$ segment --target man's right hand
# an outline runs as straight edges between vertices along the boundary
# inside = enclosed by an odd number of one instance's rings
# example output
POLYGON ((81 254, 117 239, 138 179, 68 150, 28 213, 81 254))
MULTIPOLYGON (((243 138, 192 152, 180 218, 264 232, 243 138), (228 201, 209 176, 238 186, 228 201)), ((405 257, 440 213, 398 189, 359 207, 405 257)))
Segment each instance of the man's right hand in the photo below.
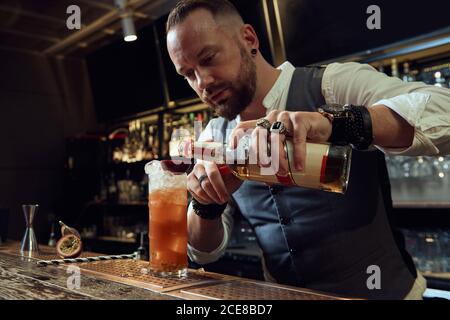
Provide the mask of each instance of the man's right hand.
POLYGON ((195 165, 192 171, 188 176, 187 185, 188 190, 197 201, 203 204, 210 204, 214 203, 221 204, 228 202, 230 199, 230 195, 236 191, 241 185, 243 181, 234 176, 232 173, 222 176, 219 171, 217 164, 207 161, 202 161, 195 164, 195 165), (206 175, 200 183, 198 179, 204 175, 206 175))

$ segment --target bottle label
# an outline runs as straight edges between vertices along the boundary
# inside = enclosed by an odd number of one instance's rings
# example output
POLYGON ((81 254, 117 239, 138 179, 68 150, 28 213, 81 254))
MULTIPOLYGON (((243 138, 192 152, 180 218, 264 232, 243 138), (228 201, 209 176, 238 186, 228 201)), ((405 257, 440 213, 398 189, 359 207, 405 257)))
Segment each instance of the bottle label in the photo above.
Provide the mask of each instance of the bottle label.
POLYGON ((330 144, 307 143, 306 150, 306 161, 304 170, 300 171, 296 171, 294 167, 294 148, 291 140, 286 140, 286 153, 287 153, 291 176, 293 183, 299 186, 310 188, 320 189, 322 182, 324 179, 325 171, 329 148, 330 144))

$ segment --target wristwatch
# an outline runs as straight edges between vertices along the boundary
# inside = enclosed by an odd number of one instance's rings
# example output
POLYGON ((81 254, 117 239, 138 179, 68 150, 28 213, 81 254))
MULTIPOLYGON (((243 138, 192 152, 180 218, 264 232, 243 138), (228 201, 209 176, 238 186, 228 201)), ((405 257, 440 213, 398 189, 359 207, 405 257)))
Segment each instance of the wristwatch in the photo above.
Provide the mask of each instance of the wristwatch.
POLYGON ((365 106, 357 106, 349 104, 345 105, 333 104, 326 104, 318 108, 317 111, 324 116, 329 119, 332 125, 332 132, 328 142, 338 145, 346 145, 350 144, 353 148, 360 150, 366 150, 372 144, 373 138, 371 117, 369 112, 365 106))

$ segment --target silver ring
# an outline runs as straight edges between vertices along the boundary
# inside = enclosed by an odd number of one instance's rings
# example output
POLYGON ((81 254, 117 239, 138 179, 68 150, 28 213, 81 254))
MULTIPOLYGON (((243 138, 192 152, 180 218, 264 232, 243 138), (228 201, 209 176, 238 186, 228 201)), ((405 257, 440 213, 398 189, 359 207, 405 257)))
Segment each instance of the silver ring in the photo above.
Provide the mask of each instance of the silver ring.
POLYGON ((257 120, 256 125, 257 127, 261 127, 267 129, 268 131, 271 127, 271 123, 265 118, 261 118, 257 120))
POLYGON ((204 180, 208 178, 207 174, 202 174, 204 175, 201 175, 198 179, 199 184, 201 185, 204 180))
POLYGON ((277 121, 273 123, 270 129, 271 134, 272 133, 275 133, 282 134, 287 136, 291 134, 290 133, 284 124, 285 123, 279 122, 281 121, 277 121))

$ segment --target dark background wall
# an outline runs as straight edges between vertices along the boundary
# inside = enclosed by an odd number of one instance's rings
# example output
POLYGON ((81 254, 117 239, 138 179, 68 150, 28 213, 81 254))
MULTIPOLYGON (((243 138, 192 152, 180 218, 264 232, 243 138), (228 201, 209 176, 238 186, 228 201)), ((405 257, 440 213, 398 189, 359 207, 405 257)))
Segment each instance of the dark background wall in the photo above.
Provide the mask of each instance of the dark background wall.
POLYGON ((285 0, 278 1, 287 59, 297 66, 307 65, 383 46, 436 31, 450 26, 449 11, 449 1, 441 0, 431 0, 421 3, 416 3, 405 0, 376 0, 345 0, 341 1, 329 0, 285 0), (368 30, 366 23, 372 12, 368 14, 366 10, 371 5, 377 5, 380 10, 381 29, 368 30))
POLYGON ((50 226, 47 216, 52 213, 58 217, 63 209, 61 204, 63 176, 65 157, 65 138, 97 129, 89 82, 84 61, 74 59, 66 60, 46 57, 29 53, 5 50, 0 51, 0 208, 10 208, 8 238, 21 239, 25 226, 21 203, 36 203, 41 205, 36 217, 35 225, 39 240, 48 237, 50 226))

